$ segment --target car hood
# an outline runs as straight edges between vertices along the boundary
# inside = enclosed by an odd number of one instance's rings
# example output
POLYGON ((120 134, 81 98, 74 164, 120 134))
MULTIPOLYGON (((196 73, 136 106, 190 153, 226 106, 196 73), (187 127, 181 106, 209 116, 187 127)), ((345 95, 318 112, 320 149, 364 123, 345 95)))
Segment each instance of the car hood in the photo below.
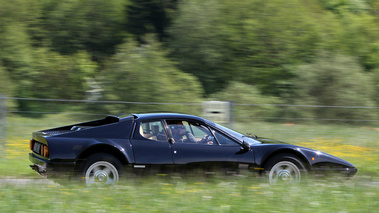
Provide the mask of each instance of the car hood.
POLYGON ((254 140, 256 140, 262 143, 263 144, 287 144, 287 143, 277 140, 266 138, 259 137, 254 140))
POLYGON ((347 161, 340 158, 327 153, 312 149, 287 143, 273 139, 265 138, 257 137, 259 138, 255 138, 255 140, 261 142, 261 144, 266 144, 279 145, 280 147, 284 146, 288 147, 289 146, 293 149, 295 149, 300 152, 309 159, 312 159, 313 156, 315 160, 312 162, 310 162, 311 164, 325 162, 332 162, 347 166, 352 168, 355 166, 354 165, 347 161))

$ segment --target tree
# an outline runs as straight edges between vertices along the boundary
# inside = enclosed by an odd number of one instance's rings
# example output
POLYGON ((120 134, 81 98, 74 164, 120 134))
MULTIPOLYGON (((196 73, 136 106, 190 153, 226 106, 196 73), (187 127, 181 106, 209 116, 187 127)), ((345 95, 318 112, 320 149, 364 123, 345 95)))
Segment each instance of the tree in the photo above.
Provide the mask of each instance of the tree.
POLYGON ((140 43, 144 43, 143 39, 145 35, 153 33, 157 35, 159 41, 162 41, 168 36, 166 32, 167 27, 171 24, 172 14, 176 8, 177 0, 130 0, 130 2, 126 8, 127 18, 126 29, 129 33, 133 34, 140 43))
POLYGON ((3 26, 0 33, 1 37, 0 42, 0 59, 3 65, 9 73, 11 78, 17 80, 19 79, 19 74, 23 72, 27 72, 27 68, 31 61, 32 51, 31 42, 29 37, 26 31, 26 26, 22 23, 15 21, 10 21, 7 25, 3 26))
POLYGON ((0 94, 6 94, 8 96, 13 96, 13 88, 14 86, 8 74, 8 73, 3 66, 2 67, 0 63, 0 77, 1 75, 0 82, 0 94))
POLYGON ((373 79, 372 77, 374 88, 373 99, 376 103, 376 106, 379 106, 379 69, 375 69, 377 70, 374 70, 372 74, 373 75, 373 79))
POLYGON ((114 53, 114 47, 122 42, 122 40, 125 35, 123 28, 125 19, 124 14, 125 1, 121 0, 111 0, 107 1, 99 0, 81 0, 77 1, 67 0, 61 1, 48 1, 35 9, 41 14, 36 17, 36 21, 30 22, 32 38, 36 39, 35 45, 43 44, 52 49, 66 55, 75 53, 81 50, 85 50, 91 54, 93 59, 100 61, 106 57, 114 53))
POLYGON ((327 10, 333 11, 332 12, 342 16, 346 14, 347 13, 352 13, 359 14, 367 12, 369 8, 369 5, 367 4, 367 0, 319 0, 319 1, 323 7, 327 10))
POLYGON ((247 0, 235 10, 243 12, 238 19, 232 18, 240 22, 237 26, 241 28, 237 33, 241 40, 236 43, 238 48, 232 47, 234 59, 231 63, 238 71, 238 80, 246 83, 256 85, 266 95, 272 95, 281 97, 289 90, 288 83, 293 76, 288 67, 292 65, 312 61, 317 52, 320 48, 322 43, 321 36, 318 32, 318 28, 315 14, 318 10, 312 8, 312 4, 308 5, 299 0, 284 1, 280 0, 268 1, 257 0, 250 4, 247 0), (240 50, 243 50, 241 55, 240 50))
POLYGON ((217 0, 201 1, 195 1, 184 1, 178 4, 178 15, 169 31, 171 39, 168 44, 173 49, 171 56, 179 62, 179 68, 184 71, 195 75, 201 82, 207 95, 223 88, 233 74, 231 70, 225 69, 228 53, 222 36, 223 30, 219 19, 223 16, 217 0))
POLYGON ((291 99, 293 104, 327 106, 316 108, 297 108, 297 111, 291 112, 297 115, 303 116, 306 114, 316 118, 331 119, 350 119, 369 120, 378 115, 372 110, 369 109, 333 108, 337 106, 355 106, 366 107, 375 105, 372 100, 373 90, 373 85, 369 74, 365 73, 355 58, 347 56, 324 52, 314 63, 299 66, 295 72, 297 77, 293 81, 295 92, 291 99))
MULTIPOLYGON (((17 91, 17 97, 52 99, 86 99, 86 92, 89 88, 85 79, 93 77, 97 68, 96 63, 92 62, 89 56, 84 51, 71 56, 65 56, 58 53, 50 51, 45 48, 38 48, 33 51, 31 62, 27 67, 27 72, 23 72, 19 73, 19 77, 17 91)), ((20 111, 28 111, 32 110, 36 111, 52 109, 59 111, 59 110, 63 109, 63 105, 52 104, 48 105, 42 102, 34 102, 19 100, 18 102, 20 111)))
MULTIPOLYGON (((182 72, 176 68, 175 63, 169 60, 166 53, 161 46, 150 37, 145 45, 140 46, 136 42, 129 40, 118 47, 118 51, 107 63, 105 68, 102 73, 102 77, 105 93, 105 99, 115 101, 142 102, 157 103, 155 102, 168 103, 198 103, 202 95, 202 88, 195 77, 189 74, 182 72)), ((148 111, 160 109, 166 111, 180 111, 177 105, 170 108, 166 105, 154 105, 143 107, 130 106, 126 108, 130 111, 148 111)), ((120 106, 110 111, 118 112, 122 110, 125 111, 125 106, 120 106)))
POLYGON ((312 61, 319 48, 321 40, 320 36, 317 32, 316 18, 311 15, 312 11, 304 5, 302 1, 294 0, 289 1, 279 0, 268 1, 258 0, 250 1, 211 0, 207 1, 184 1, 178 5, 179 16, 174 22, 169 32, 172 39, 170 43, 173 50, 172 55, 179 63, 180 68, 186 72, 192 73, 199 78, 205 89, 207 95, 224 88, 230 80, 241 81, 248 84, 255 85, 265 94, 280 96, 286 83, 292 76, 286 67, 286 65, 312 61))
POLYGON ((378 46, 379 42, 378 37, 378 18, 375 6, 376 1, 364 0, 319 0, 319 1, 323 8, 330 12, 324 12, 319 21, 324 26, 319 28, 324 39, 324 50, 339 52, 358 58, 360 64, 363 66, 366 71, 371 71, 379 66, 379 62, 378 58, 379 54, 379 50, 378 46))

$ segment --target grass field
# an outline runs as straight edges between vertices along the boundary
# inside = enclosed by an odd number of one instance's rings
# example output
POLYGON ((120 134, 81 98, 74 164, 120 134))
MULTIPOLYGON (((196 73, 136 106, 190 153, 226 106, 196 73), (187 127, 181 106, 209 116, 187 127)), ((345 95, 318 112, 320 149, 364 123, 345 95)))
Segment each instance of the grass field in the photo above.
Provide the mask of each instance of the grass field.
POLYGON ((376 212, 379 207, 378 196, 379 185, 370 186, 366 184, 360 184, 353 180, 342 182, 316 180, 293 186, 271 186, 261 181, 255 180, 248 177, 236 177, 199 180, 164 179, 159 177, 139 180, 133 180, 117 186, 106 188, 81 187, 77 186, 65 187, 54 185, 23 185, 19 186, 13 185, 2 185, 0 195, 0 207, 3 212, 259 212, 365 212, 376 212))
MULTIPOLYGON (((267 184, 265 179, 252 177, 247 174, 236 177, 184 178, 171 176, 163 176, 131 179, 119 185, 108 188, 85 187, 74 185, 63 186, 55 184, 0 184, 0 209, 4 212, 253 212, 257 211, 268 212, 376 212, 379 207, 379 140, 379 128, 365 126, 321 125, 267 123, 261 122, 248 124, 235 124, 233 128, 243 132, 250 132, 258 135, 281 140, 327 152, 349 161, 358 167, 359 171, 355 177, 349 180, 332 178, 326 179, 308 179, 299 185, 289 186, 272 186, 267 184)), ((10 178, 21 179, 40 179, 38 175, 30 169, 28 157, 31 132, 47 128, 79 122, 83 118, 61 115, 52 115, 42 119, 11 117, 7 119, 8 124, 7 139, 0 162, 0 179, 10 178)))

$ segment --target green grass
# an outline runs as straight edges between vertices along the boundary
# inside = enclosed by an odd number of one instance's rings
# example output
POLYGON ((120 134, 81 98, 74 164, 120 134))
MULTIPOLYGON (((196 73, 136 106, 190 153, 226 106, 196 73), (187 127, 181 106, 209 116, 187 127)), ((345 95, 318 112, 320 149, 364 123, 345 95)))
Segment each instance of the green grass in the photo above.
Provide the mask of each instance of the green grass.
MULTIPOLYGON (((301 185, 287 186, 271 186, 267 184, 265 179, 254 178, 247 174, 241 177, 177 178, 170 176, 160 177, 150 177, 131 179, 119 185, 108 188, 85 187, 74 185, 62 186, 54 184, 0 184, 0 208, 4 212, 175 212, 327 212, 376 212, 379 207, 379 157, 379 130, 372 127, 361 126, 306 124, 287 124, 258 122, 247 124, 235 124, 234 128, 241 132, 250 132, 258 135, 281 140, 327 152, 347 160, 357 166, 359 170, 356 176, 349 180, 339 179, 307 179, 301 185)), ((0 161, 0 178, 12 178, 19 179, 26 178, 39 179, 40 177, 28 167, 29 140, 33 131, 65 125, 88 120, 70 115, 50 115, 43 118, 25 118, 14 116, 7 119, 8 125, 7 140, 3 150, 4 154, 0 161)))
POLYGON ((150 178, 138 180, 132 180, 123 184, 107 188, 71 186, 65 187, 54 185, 9 185, 1 186, 0 199, 0 208, 5 212, 119 212, 256 212, 375 212, 379 207, 378 195, 379 185, 370 185, 356 181, 337 182, 316 180, 293 186, 270 186, 263 181, 253 180, 249 177, 232 177, 228 178, 201 180, 150 178))

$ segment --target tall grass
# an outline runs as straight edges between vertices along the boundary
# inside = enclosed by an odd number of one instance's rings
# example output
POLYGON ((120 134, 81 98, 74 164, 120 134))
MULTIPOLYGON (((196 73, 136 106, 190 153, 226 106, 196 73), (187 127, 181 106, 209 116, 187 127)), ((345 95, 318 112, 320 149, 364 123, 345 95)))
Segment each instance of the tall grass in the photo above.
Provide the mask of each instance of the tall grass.
POLYGON ((0 198, 0 207, 3 212, 102 212, 237 212, 376 212, 379 207, 378 195, 379 189, 378 183, 374 184, 357 181, 348 181, 340 182, 328 180, 314 180, 298 185, 285 185, 271 186, 260 180, 255 180, 248 177, 231 177, 203 180, 193 180, 150 178, 134 180, 115 186, 106 188, 98 187, 88 187, 72 186, 64 187, 57 185, 1 185, 0 198))

